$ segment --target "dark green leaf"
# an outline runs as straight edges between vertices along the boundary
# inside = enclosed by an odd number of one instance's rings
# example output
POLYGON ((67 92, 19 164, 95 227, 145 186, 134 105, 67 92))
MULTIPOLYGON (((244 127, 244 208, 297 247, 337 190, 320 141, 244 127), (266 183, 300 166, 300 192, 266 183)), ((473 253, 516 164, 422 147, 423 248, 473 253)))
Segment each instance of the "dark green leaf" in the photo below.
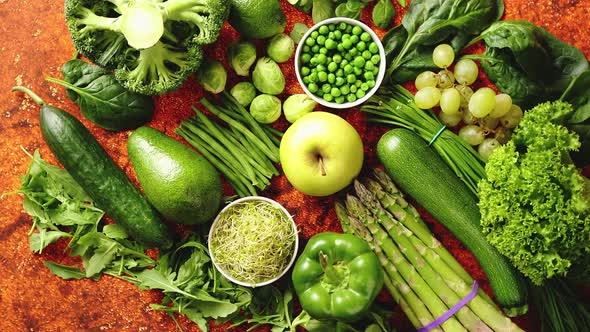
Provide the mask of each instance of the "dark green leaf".
POLYGON ((335 10, 333 2, 330 0, 313 0, 312 17, 314 23, 317 23, 321 21, 329 18, 334 17, 334 10, 335 10))
POLYGON ((144 124, 150 120, 153 114, 154 106, 152 98, 129 91, 122 87, 111 73, 97 66, 92 65, 78 59, 66 62, 62 68, 65 81, 49 78, 48 80, 66 87, 69 91, 68 95, 75 103, 79 105, 82 113, 91 121, 108 130, 126 130, 136 128, 144 124))
POLYGON ((45 261, 44 264, 52 273, 59 277, 67 280, 70 279, 81 279, 86 278, 86 274, 80 268, 76 267, 68 266, 49 261, 45 261))
POLYGON ((390 0, 379 0, 379 2, 374 6, 372 14, 372 18, 375 25, 380 28, 385 29, 391 25, 396 14, 395 8, 390 0))
POLYGON ((90 277, 94 276, 104 270, 113 260, 119 248, 115 242, 109 245, 97 248, 89 259, 84 265, 86 272, 86 276, 90 277))
POLYGON ((582 124, 590 118, 590 69, 580 75, 573 81, 568 89, 564 93, 561 98, 562 100, 570 102, 574 108, 574 113, 567 122, 570 124, 582 124))

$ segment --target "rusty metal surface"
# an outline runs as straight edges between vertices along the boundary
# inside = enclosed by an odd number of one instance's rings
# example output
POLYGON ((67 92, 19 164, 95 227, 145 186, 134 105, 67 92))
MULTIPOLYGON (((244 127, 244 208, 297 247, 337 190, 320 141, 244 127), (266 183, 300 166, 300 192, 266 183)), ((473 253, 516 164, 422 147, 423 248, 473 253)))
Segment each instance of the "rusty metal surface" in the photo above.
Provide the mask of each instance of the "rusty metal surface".
MULTIPOLYGON (((139 291, 130 283, 106 276, 99 281, 65 281, 51 274, 43 265, 43 261, 50 259, 62 263, 77 263, 63 252, 63 246, 51 246, 43 255, 31 254, 26 236, 31 226, 30 218, 23 212, 21 196, 11 195, 0 200, 0 310, 3 314, 0 324, 0 331, 175 331, 176 327, 173 321, 164 314, 150 309, 150 303, 159 302, 161 295, 154 291, 139 291)), ((45 83, 44 76, 60 77, 60 66, 71 57, 74 51, 63 17, 63 0, 0 0, 0 178, 0 192, 12 191, 19 187, 19 176, 25 173, 29 161, 20 147, 30 151, 38 149, 46 160, 52 163, 56 161, 42 139, 39 127, 38 108, 31 100, 18 93, 11 93, 10 88, 15 85, 23 85, 31 88, 47 101, 72 113, 88 127, 117 163, 136 181, 126 155, 126 140, 129 132, 111 133, 99 128, 83 118, 75 104, 68 100, 62 88, 45 83)), ((529 20, 547 29, 559 38, 579 48, 590 57, 590 0, 506 0, 506 18, 529 20)), ((281 202, 293 213, 305 239, 322 230, 339 230, 332 207, 333 200, 307 197, 292 189, 284 177, 274 179, 272 188, 263 194, 281 202)), ((191 114, 190 105, 203 93, 193 80, 189 80, 179 91, 157 98, 157 113, 150 125, 171 135, 178 124, 191 114)), ((484 275, 473 258, 455 239, 436 223, 432 223, 435 233, 477 280, 489 291, 484 275)), ((374 143, 385 130, 369 128, 360 113, 354 110, 339 113, 357 128, 364 139, 368 165, 376 165, 374 143)), ((218 44, 208 49, 208 55, 224 59, 224 47, 239 35, 227 25, 218 44)), ((311 23, 311 19, 293 8, 284 1, 283 6, 289 19, 287 31, 297 22, 311 23)), ((288 84, 285 95, 301 91, 296 82, 292 64, 282 65, 288 84)), ((535 331, 534 317, 530 315, 516 321, 523 326, 535 331)), ((181 317, 179 322, 185 331, 197 331, 197 327, 181 317)), ((369 12, 363 14, 363 21, 370 21, 369 12)), ((228 330, 226 324, 213 330, 228 330)), ((281 122, 277 126, 283 130, 287 123, 281 122)), ((400 318, 402 330, 408 323, 400 318)), ((236 81, 236 77, 230 77, 230 84, 236 81)), ((378 31, 381 36, 386 31, 378 31)))

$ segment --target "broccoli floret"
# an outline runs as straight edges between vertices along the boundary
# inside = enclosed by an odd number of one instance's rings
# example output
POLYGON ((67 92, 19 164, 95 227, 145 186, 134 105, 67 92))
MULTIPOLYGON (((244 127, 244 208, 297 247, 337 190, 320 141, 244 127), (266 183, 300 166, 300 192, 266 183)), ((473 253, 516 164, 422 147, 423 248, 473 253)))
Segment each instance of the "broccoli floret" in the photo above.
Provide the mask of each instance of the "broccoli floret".
POLYGON ((192 72, 196 71, 201 64, 203 58, 202 45, 213 43, 218 37, 229 10, 228 0, 104 0, 66 0, 65 15, 74 45, 80 53, 98 65, 114 70, 117 78, 128 89, 140 93, 154 95, 172 91, 178 88, 192 72))
POLYGON ((580 147, 579 137, 561 124, 573 111, 571 105, 560 101, 538 105, 525 113, 523 120, 516 129, 511 141, 495 150, 485 168, 487 178, 479 183, 479 204, 482 217, 481 222, 487 240, 512 261, 515 266, 535 284, 542 285, 544 281, 556 276, 564 276, 573 270, 579 276, 590 271, 587 257, 590 253, 590 201, 588 181, 571 162, 570 153, 580 147))

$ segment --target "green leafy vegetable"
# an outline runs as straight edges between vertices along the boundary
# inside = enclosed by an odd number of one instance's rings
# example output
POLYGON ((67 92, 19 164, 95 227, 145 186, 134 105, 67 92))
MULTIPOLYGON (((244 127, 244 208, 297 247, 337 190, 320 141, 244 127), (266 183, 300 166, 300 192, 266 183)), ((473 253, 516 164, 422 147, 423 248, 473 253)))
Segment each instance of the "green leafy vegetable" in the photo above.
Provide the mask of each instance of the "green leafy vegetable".
MULTIPOLYGON (((313 22, 317 23, 323 20, 334 17, 345 17, 357 19, 361 16, 362 9, 366 7, 368 3, 372 2, 374 0, 287 0, 301 10, 307 12, 311 11, 313 22)), ((400 3, 404 2, 403 4, 405 7, 405 1, 400 0, 400 3)))
POLYGON ((498 20, 502 16, 504 9, 503 0, 461 0, 457 1, 451 0, 417 0, 411 2, 407 12, 402 20, 402 24, 389 31, 382 40, 384 46, 389 65, 387 75, 396 82, 401 82, 413 79, 421 72, 435 68, 431 57, 433 49, 436 45, 444 42, 450 44, 458 54, 468 42, 472 35, 478 34, 494 21, 498 20))
POLYGON ((501 91, 510 95, 516 104, 526 107, 530 107, 544 101, 558 99, 573 80, 588 69, 588 62, 582 52, 576 48, 558 39, 544 29, 526 21, 500 21, 493 24, 474 40, 483 39, 487 47, 484 55, 473 55, 468 57, 480 60, 482 67, 490 79, 501 91))
POLYGON ((569 129, 575 131, 580 137, 581 145, 580 150, 572 153, 572 158, 579 167, 583 167, 590 164, 590 70, 587 70, 572 81, 570 85, 563 94, 560 99, 571 103, 574 108, 574 112, 568 120, 566 125, 569 129))
POLYGON ((580 147, 579 136, 560 124, 573 113, 572 105, 559 101, 541 104, 526 112, 522 121, 515 131, 511 141, 495 150, 485 168, 487 177, 479 186, 480 209, 482 216, 481 224, 488 241, 510 260, 517 268, 535 284, 542 285, 546 280, 559 276, 569 276, 568 272, 576 270, 572 277, 587 278, 590 274, 588 257, 590 253, 590 181, 581 175, 571 162, 570 153, 580 147))
POLYGON ((378 27, 384 29, 388 28, 391 25, 396 14, 395 8, 390 0, 381 0, 373 7, 372 17, 374 24, 378 27))
POLYGON ((67 62, 62 66, 63 80, 52 78, 45 79, 51 82, 56 83, 67 88, 66 92, 69 98, 81 107, 80 109, 84 116, 104 129, 115 131, 133 129, 145 124, 153 117, 154 105, 152 98, 132 92, 124 88, 109 71, 81 60, 75 59, 67 62))

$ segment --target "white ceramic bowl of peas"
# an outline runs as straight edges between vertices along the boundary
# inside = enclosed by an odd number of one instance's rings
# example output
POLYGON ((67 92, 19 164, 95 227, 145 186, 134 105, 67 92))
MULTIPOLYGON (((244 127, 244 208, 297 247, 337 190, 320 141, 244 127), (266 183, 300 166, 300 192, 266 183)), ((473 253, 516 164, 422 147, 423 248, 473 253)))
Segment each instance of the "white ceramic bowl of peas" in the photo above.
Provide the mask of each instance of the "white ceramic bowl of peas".
POLYGON ((297 47, 295 55, 295 71, 299 83, 307 95, 320 104, 330 108, 343 109, 359 106, 370 98, 379 88, 384 78, 386 69, 385 52, 381 42, 373 30, 363 23, 357 20, 341 17, 335 17, 318 22, 305 33, 297 47), (316 71, 315 83, 310 81, 311 73, 315 67, 316 71), (331 50, 337 50, 330 52, 326 46, 327 39, 331 39, 331 50), (320 52, 338 53, 339 57, 331 57, 327 54, 320 52), (341 54, 351 54, 348 60, 341 54), (336 102, 337 97, 345 97, 340 102, 336 102), (327 38, 331 32, 334 38, 327 38), (311 50, 316 46, 317 53, 311 50), (310 62, 316 56, 316 61, 310 62), (349 76, 354 75, 354 81, 349 76), (324 58, 318 54, 325 54, 324 58), (351 25, 348 32, 345 30, 351 25), (313 43, 307 41, 313 39, 313 43), (302 55, 308 59, 302 59, 302 55), (343 48, 340 51, 340 44, 343 48))

